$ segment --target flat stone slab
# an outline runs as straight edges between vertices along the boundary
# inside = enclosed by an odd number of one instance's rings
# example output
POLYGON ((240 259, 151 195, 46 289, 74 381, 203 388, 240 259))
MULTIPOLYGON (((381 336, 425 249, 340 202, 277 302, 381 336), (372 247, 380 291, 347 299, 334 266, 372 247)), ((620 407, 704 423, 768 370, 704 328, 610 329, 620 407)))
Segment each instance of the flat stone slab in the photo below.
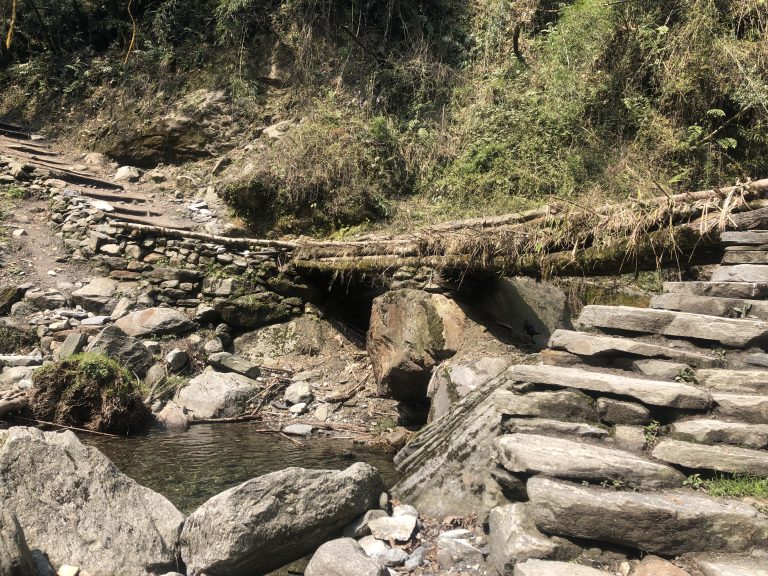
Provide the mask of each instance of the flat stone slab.
POLYGON ((675 556, 690 552, 741 552, 768 545, 768 518, 751 505, 735 500, 715 498, 686 489, 675 489, 651 493, 630 492, 586 486, 535 476, 527 481, 527 490, 531 505, 531 513, 538 528, 544 533, 603 542, 610 542, 642 550, 648 553, 675 556))
POLYGON ((618 375, 587 371, 582 369, 540 365, 517 365, 510 368, 507 372, 508 377, 517 381, 543 385, 569 387, 591 392, 614 394, 633 398, 645 404, 687 409, 707 409, 711 402, 710 395, 704 390, 684 383, 657 381, 618 375))
POLYGON ((768 321, 768 302, 761 300, 754 300, 690 295, 675 293, 669 293, 651 297, 650 308, 685 312, 697 314, 734 318, 745 317, 768 321))
POLYGON ((638 308, 622 306, 601 306, 591 305, 584 308, 577 322, 581 328, 593 328, 603 330, 618 330, 713 342, 732 347, 746 347, 768 341, 768 322, 757 320, 723 318, 712 316, 664 310, 638 308))
POLYGON ((226 352, 213 353, 207 358, 207 363, 217 369, 226 372, 233 372, 254 379, 260 376, 261 372, 258 366, 247 360, 226 352))
POLYGON ((496 457, 501 466, 513 473, 538 474, 578 481, 589 481, 599 483, 605 481, 622 482, 634 487, 657 488, 682 486, 685 478, 680 472, 666 465, 651 461, 629 452, 566 439, 528 434, 513 434, 502 436, 495 441, 496 457))
POLYGON ((144 310, 133 312, 117 320, 115 324, 127 334, 136 337, 143 337, 152 335, 181 334, 194 330, 195 325, 184 313, 172 308, 149 308, 144 310))
POLYGON ((762 250, 741 250, 737 251, 726 251, 721 260, 721 265, 750 264, 768 264, 768 251, 762 250))
POLYGON ((744 394, 734 394, 713 392, 712 397, 716 407, 715 409, 718 414, 724 417, 750 423, 755 423, 768 424, 768 396, 763 396, 744 394))
POLYGON ((663 289, 665 293, 676 293, 703 296, 748 299, 756 299, 768 297, 768 283, 738 282, 715 282, 692 281, 688 282, 664 282, 663 289))
POLYGON ((690 559, 700 571, 703 576, 768 576, 768 560, 745 555, 713 556, 708 555, 706 556, 696 556, 690 559))
POLYGON ((552 334, 549 343, 549 348, 564 351, 581 356, 605 356, 628 355, 646 358, 665 359, 686 364, 692 367, 703 367, 714 366, 719 362, 716 358, 703 354, 643 342, 628 338, 595 334, 559 329, 552 334))
POLYGON ((539 560, 532 559, 525 562, 517 564, 514 569, 513 576, 605 576, 610 573, 599 570, 589 567, 567 562, 539 560))
POLYGON ((502 421, 502 428, 509 433, 549 433, 560 434, 577 437, 592 438, 606 438, 609 434, 607 429, 594 425, 581 422, 566 422, 559 420, 539 418, 509 418, 502 421))
POLYGON ((768 231, 762 230, 751 230, 749 231, 729 231, 721 233, 720 238, 721 242, 726 246, 743 245, 759 245, 768 244, 768 231))
POLYGON ((768 371, 764 370, 733 370, 711 369, 700 369, 695 372, 695 376, 698 384, 712 390, 727 392, 768 393, 768 371))
POLYGON ((590 398, 583 393, 572 391, 531 392, 526 394, 522 394, 504 390, 499 390, 493 396, 494 407, 502 414, 514 416, 541 417, 569 421, 597 421, 598 417, 590 398))
POLYGON ((744 282, 763 283, 768 282, 768 266, 755 264, 739 264, 728 266, 721 266, 712 274, 711 281, 716 282, 744 282))
POLYGON ((658 443, 652 451, 652 456, 662 461, 692 469, 714 470, 723 472, 740 473, 763 477, 768 476, 768 452, 726 445, 720 445, 714 446, 676 440, 665 439, 658 443))
POLYGON ((721 443, 761 449, 768 446, 768 425, 762 424, 750 424, 739 422, 733 422, 707 418, 674 422, 671 428, 671 435, 675 438, 706 444, 717 444, 721 443))

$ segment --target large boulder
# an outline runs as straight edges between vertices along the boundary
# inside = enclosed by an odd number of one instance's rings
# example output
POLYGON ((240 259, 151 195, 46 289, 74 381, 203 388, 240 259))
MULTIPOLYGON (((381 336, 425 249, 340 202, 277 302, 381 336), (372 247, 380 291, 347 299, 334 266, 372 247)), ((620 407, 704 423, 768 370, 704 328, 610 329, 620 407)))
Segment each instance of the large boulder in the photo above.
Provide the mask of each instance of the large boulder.
POLYGON ((117 361, 139 376, 143 378, 154 363, 154 358, 141 341, 128 335, 118 327, 113 324, 103 329, 89 345, 85 351, 89 352, 104 355, 117 361))
POLYGON ((353 538, 341 538, 324 543, 315 553, 305 571, 303 576, 388 576, 389 572, 384 566, 368 556, 360 545, 353 538))
POLYGON ((550 336, 555 330, 563 328, 572 329, 571 313, 566 294, 558 287, 552 284, 522 277, 496 279, 479 296, 478 306, 492 318, 510 330, 517 341, 541 349, 546 348, 550 336))
POLYGON ((174 401, 194 419, 202 419, 238 416, 244 412, 248 403, 262 388, 261 384, 245 376, 235 373, 228 373, 216 372, 208 368, 191 380, 188 385, 181 389, 174 401))
POLYGON ((442 361, 452 356, 457 352, 466 320, 464 313, 455 302, 441 295, 408 289, 388 292, 374 300, 368 334, 368 350, 380 392, 405 402, 423 402, 426 398, 428 385, 433 369, 442 361))
POLYGON ((176 569, 178 540, 185 517, 164 497, 140 485, 120 472, 108 459, 95 449, 82 445, 73 432, 45 433, 33 428, 11 428, 0 445, 0 500, 5 508, 18 518, 30 547, 43 550, 55 566, 66 564, 79 566, 93 576, 146 576, 147 572, 162 573, 176 569))
POLYGON ((117 320, 116 325, 130 336, 141 337, 153 335, 157 336, 169 334, 182 334, 194 330, 195 325, 184 313, 172 308, 150 308, 133 312, 117 320))
POLYGON ((290 468, 253 479, 213 497, 196 510, 187 520, 181 538, 182 554, 189 576, 247 576, 267 573, 310 553, 330 537, 378 502, 383 483, 376 469, 366 464, 358 463, 343 471, 313 470, 290 468))
POLYGON ((0 512, 0 576, 37 576, 32 556, 25 539, 23 531, 14 515, 3 508, 0 512))

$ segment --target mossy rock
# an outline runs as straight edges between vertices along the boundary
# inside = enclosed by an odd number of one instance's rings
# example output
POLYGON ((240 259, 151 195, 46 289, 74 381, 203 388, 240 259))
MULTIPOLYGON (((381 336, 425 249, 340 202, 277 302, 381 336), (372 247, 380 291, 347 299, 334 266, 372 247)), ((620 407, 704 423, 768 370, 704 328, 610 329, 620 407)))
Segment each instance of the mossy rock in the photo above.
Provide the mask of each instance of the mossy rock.
POLYGON ((217 311, 225 322, 230 325, 241 328, 256 328, 284 321, 295 315, 297 309, 291 306, 277 294, 270 292, 264 292, 243 296, 225 301, 216 306, 217 311))
POLYGON ((24 349, 34 346, 37 342, 37 338, 35 332, 27 328, 7 323, 0 322, 0 354, 9 354, 21 352, 24 349))
POLYGON ((138 382, 127 369, 115 361, 104 356, 90 353, 85 353, 69 357, 57 363, 46 366, 35 372, 33 376, 34 385, 30 405, 34 417, 39 420, 96 431, 125 435, 145 429, 152 420, 151 413, 143 403, 138 382))
POLYGON ((0 286, 0 316, 5 316, 10 313, 12 305, 21 300, 24 292, 14 285, 9 285, 7 286, 0 286))

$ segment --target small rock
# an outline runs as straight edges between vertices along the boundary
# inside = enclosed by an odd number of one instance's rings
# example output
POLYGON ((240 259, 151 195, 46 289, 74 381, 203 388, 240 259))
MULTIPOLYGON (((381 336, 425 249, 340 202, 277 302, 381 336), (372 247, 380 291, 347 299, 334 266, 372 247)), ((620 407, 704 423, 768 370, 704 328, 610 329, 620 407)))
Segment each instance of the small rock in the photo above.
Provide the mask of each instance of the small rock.
POLYGON ((161 350, 161 344, 156 341, 144 341, 142 344, 151 354, 156 355, 160 354, 161 350))
POLYGON ((141 172, 138 168, 130 166, 121 166, 117 171, 113 179, 116 181, 123 181, 134 182, 138 181, 141 176, 141 172))
POLYGON ((292 405, 289 409, 289 413, 290 412, 294 414, 302 414, 306 412, 307 410, 307 404, 305 403, 300 403, 292 405))
POLYGON ((310 435, 314 429, 311 425, 303 424, 290 424, 292 425, 285 426, 282 430, 282 432, 289 435, 306 436, 310 435))
POLYGON ((169 370, 172 372, 178 372, 188 364, 189 358, 187 352, 177 348, 172 350, 166 355, 165 360, 169 370))
POLYGON ((395 567, 403 565, 408 558, 408 553, 401 549, 397 548, 391 548, 379 554, 375 558, 378 562, 388 567, 395 567))
POLYGON ((388 570, 375 560, 368 557, 357 542, 349 538, 343 538, 325 543, 316 551, 305 571, 305 576, 388 576, 388 570))
POLYGON ((631 572, 631 576, 690 576, 688 572, 657 556, 650 555, 645 557, 639 565, 631 572))
POLYGON ((78 567, 67 565, 62 565, 59 569, 56 576, 78 576, 80 573, 80 568, 78 567))
POLYGON ((398 517, 384 517, 373 520, 369 523, 369 527, 373 536, 379 539, 386 541, 394 540, 401 542, 405 542, 409 541, 413 534, 418 520, 412 516, 400 516, 398 517))
POLYGON ((361 538, 370 534, 370 530, 368 523, 372 520, 379 518, 385 517, 388 515, 382 510, 369 510, 362 516, 353 522, 344 529, 344 536, 354 538, 361 538))
POLYGON ((371 535, 367 535, 362 538, 358 542, 365 552, 370 557, 375 557, 379 554, 389 549, 389 545, 371 535))
POLYGON ((417 518, 419 515, 417 510, 413 506, 406 504, 400 504, 402 505, 395 506, 392 512, 392 517, 409 516, 417 518))
POLYGON ((305 382, 297 382, 287 387, 284 393, 284 398, 288 403, 293 404, 305 403, 309 402, 314 398, 309 384, 305 382))
POLYGON ((28 235, 27 234, 26 230, 22 228, 18 228, 12 231, 12 233, 13 237, 18 238, 24 236, 28 235))

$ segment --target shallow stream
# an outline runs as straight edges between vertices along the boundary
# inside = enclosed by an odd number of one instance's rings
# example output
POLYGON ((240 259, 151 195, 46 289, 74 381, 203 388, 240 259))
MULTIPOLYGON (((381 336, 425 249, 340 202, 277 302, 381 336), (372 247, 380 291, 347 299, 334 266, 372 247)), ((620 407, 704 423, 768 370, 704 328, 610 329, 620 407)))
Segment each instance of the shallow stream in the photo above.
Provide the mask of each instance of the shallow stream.
POLYGON ((258 433, 256 425, 247 424, 195 425, 187 432, 169 433, 151 432, 147 436, 122 438, 88 435, 80 436, 83 442, 100 450, 123 472, 141 484, 164 495, 183 512, 188 514, 209 498, 224 490, 261 475, 293 466, 317 469, 344 469, 356 461, 367 462, 378 469, 388 487, 395 483, 396 474, 391 457, 383 453, 352 445, 351 441, 318 438, 301 440, 303 447, 279 435, 258 433))

